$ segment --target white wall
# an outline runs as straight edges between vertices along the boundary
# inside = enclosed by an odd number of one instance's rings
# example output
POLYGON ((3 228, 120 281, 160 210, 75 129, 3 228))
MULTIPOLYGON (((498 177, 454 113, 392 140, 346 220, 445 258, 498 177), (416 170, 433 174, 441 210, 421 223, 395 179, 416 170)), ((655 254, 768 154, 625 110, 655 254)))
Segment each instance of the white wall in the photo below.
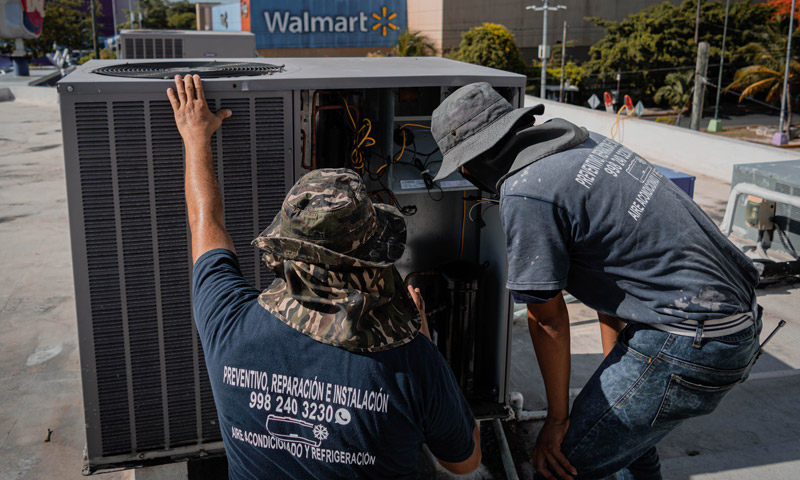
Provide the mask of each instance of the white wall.
MULTIPOLYGON (((733 165, 743 163, 760 163, 800 159, 800 150, 783 149, 691 130, 639 119, 633 116, 621 120, 616 140, 652 162, 697 175, 705 175, 729 183, 732 177, 733 165)), ((610 137, 616 116, 601 110, 596 110, 549 101, 543 101, 537 97, 526 96, 525 105, 530 106, 539 103, 545 103, 545 114, 537 119, 537 123, 548 119, 560 117, 593 131, 610 137)), ((709 119, 703 119, 704 126, 709 119)))

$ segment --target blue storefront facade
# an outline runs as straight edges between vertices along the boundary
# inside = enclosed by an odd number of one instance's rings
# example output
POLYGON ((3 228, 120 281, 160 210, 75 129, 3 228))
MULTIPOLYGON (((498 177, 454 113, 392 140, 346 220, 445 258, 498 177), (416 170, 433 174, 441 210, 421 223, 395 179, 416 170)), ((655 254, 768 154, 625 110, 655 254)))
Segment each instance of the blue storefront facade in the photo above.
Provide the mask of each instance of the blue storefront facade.
POLYGON ((242 30, 256 34, 256 49, 272 52, 288 49, 295 51, 321 49, 345 52, 388 50, 396 44, 401 31, 407 27, 407 15, 406 0, 242 0, 240 7, 242 30))

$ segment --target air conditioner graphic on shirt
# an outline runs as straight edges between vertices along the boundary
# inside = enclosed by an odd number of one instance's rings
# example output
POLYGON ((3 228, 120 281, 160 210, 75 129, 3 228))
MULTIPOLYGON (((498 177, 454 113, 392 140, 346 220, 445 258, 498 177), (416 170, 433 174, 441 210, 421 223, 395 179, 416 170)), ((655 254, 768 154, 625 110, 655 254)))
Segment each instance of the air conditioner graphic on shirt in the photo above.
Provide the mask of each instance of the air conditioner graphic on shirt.
POLYGON ((293 418, 274 415, 270 414, 267 419, 266 424, 266 428, 268 433, 273 436, 284 441, 300 443, 318 447, 324 439, 328 437, 327 428, 322 425, 314 425, 308 422, 293 418))

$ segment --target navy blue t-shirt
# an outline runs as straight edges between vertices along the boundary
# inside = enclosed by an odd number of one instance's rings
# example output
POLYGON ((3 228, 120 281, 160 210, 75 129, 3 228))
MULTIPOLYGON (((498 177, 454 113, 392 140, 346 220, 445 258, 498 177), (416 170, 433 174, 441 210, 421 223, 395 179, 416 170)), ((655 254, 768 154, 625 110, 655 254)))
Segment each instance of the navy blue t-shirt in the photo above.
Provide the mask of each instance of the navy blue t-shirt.
POLYGON ((449 367, 431 342, 421 334, 407 344, 384 352, 358 354, 317 342, 281 322, 257 303, 259 292, 243 279, 235 254, 219 248, 203 254, 194 267, 193 311, 204 351, 232 480, 262 478, 415 478, 416 461, 424 441, 436 457, 447 462, 462 462, 471 456, 474 447, 473 434, 474 420, 449 367))
POLYGON ((687 320, 715 319, 751 310, 758 275, 750 260, 727 239, 695 202, 651 164, 630 150, 599 134, 591 133, 589 139, 577 147, 548 156, 515 173, 504 182, 501 191, 500 211, 507 242, 508 272, 507 288, 520 293, 514 297, 524 300, 526 291, 540 297, 548 291, 565 289, 594 310, 626 320, 647 323, 675 323, 687 320))

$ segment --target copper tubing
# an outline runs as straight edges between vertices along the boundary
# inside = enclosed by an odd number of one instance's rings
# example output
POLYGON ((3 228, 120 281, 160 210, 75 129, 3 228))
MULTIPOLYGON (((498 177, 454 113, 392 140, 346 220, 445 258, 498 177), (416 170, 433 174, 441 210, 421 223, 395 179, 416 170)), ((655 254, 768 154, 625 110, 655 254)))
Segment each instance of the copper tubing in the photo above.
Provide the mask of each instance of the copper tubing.
MULTIPOLYGON (((317 106, 318 96, 320 93, 325 94, 332 94, 335 92, 323 90, 315 90, 312 99, 311 133, 311 165, 309 166, 301 163, 301 167, 312 170, 316 168, 316 119, 319 112, 327 110, 340 110, 344 109, 344 105, 337 105, 317 106)), ((357 126, 360 121, 360 110, 355 106, 349 105, 350 109, 354 111, 354 119, 357 126)), ((363 105, 363 96, 361 96, 362 107, 363 105)))

